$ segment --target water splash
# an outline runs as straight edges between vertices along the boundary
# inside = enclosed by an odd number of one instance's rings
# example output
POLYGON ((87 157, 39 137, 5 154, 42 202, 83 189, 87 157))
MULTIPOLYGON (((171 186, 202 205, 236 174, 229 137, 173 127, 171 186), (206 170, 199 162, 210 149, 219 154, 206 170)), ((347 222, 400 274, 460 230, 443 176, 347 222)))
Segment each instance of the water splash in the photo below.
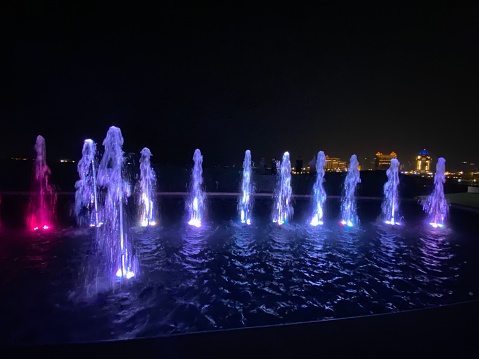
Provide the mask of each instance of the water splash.
POLYGON ((355 154, 353 154, 350 159, 350 162, 347 174, 344 183, 342 192, 341 205, 341 213, 342 217, 341 224, 346 225, 350 227, 355 225, 359 222, 357 214, 356 192, 357 184, 361 182, 360 177, 359 167, 359 163, 355 154))
POLYGON ((445 158, 439 157, 436 166, 436 172, 434 176, 434 187, 433 191, 422 203, 423 209, 429 216, 428 220, 430 225, 434 227, 443 227, 445 224, 449 209, 449 204, 446 198, 444 193, 445 171, 445 158))
POLYGON ((327 196, 325 190, 323 186, 324 178, 325 171, 326 159, 325 155, 323 151, 318 151, 317 158, 315 166, 317 171, 315 183, 313 187, 313 215, 310 223, 312 226, 323 225, 324 209, 324 204, 327 196))
POLYGON ((138 265, 135 257, 133 256, 131 246, 128 239, 128 228, 125 208, 127 200, 131 193, 130 188, 130 184, 124 179, 123 170, 124 158, 122 148, 124 140, 120 129, 114 126, 111 126, 103 143, 104 151, 98 170, 98 184, 105 193, 104 214, 104 224, 100 228, 98 239, 100 249, 106 258, 107 270, 118 277, 127 279, 133 277, 138 271, 138 265))
POLYGON ((241 223, 251 224, 251 218, 252 212, 253 200, 252 196, 254 192, 254 188, 252 184, 251 177, 252 172, 251 167, 251 154, 250 150, 246 150, 243 165, 243 170, 240 197, 238 203, 238 211, 241 223))
POLYGON ((294 210, 292 204, 291 170, 290 157, 289 152, 285 152, 283 155, 282 160, 280 164, 280 170, 275 191, 275 202, 273 210, 273 222, 281 225, 288 222, 294 214, 294 210))
POLYGON ((200 227, 202 221, 205 208, 205 194, 203 190, 203 171, 202 167, 203 157, 200 150, 196 149, 193 156, 194 164, 191 177, 192 182, 191 187, 189 198, 187 202, 187 207, 189 214, 189 218, 188 224, 198 227, 200 227))
POLYGON ((85 139, 82 151, 82 158, 78 163, 77 170, 80 178, 75 184, 76 191, 75 194, 75 213, 78 225, 83 225, 85 218, 90 227, 98 227, 102 224, 99 217, 99 202, 98 197, 96 173, 98 167, 96 143, 91 139, 85 139))
POLYGON ((154 216, 156 208, 155 198, 156 192, 156 176, 150 162, 150 158, 152 155, 149 149, 145 147, 141 150, 140 167, 139 196, 140 225, 144 227, 157 225, 154 216))
POLYGON ((44 138, 39 135, 36 139, 35 147, 36 155, 34 170, 34 175, 33 188, 28 207, 27 218, 27 225, 29 229, 36 230, 47 230, 52 228, 55 214, 57 195, 49 181, 51 173, 50 169, 47 165, 46 160, 46 147, 44 138))
POLYGON ((400 163, 396 158, 392 158, 391 161, 390 166, 386 172, 388 179, 383 188, 384 192, 384 196, 383 201, 381 207, 383 216, 385 223, 393 225, 399 225, 398 217, 399 209, 399 196, 398 191, 399 179, 399 175, 398 171, 400 163))

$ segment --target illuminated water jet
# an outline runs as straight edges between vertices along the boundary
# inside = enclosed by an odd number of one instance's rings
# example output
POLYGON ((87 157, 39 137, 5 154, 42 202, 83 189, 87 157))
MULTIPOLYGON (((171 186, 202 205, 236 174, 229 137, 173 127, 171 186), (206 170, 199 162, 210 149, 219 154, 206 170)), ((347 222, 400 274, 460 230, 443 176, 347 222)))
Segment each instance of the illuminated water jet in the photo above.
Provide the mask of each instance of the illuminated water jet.
POLYGON ((156 177, 155 172, 151 166, 150 159, 152 155, 149 149, 145 147, 141 150, 140 167, 139 196, 140 225, 144 227, 157 225, 154 217, 156 206, 155 200, 156 190, 156 177))
POLYGON ((90 227, 98 227, 102 224, 99 217, 99 209, 96 173, 98 166, 96 143, 91 139, 85 139, 82 151, 82 157, 78 163, 77 170, 80 178, 75 184, 76 191, 75 194, 75 213, 77 224, 81 225, 85 222, 85 218, 90 227))
POLYGON ((326 159, 325 155, 323 151, 319 151, 317 155, 316 166, 317 171, 315 183, 313 187, 313 214, 310 223, 312 226, 323 225, 324 209, 324 203, 327 197, 326 192, 323 186, 324 178, 325 171, 326 159))
POLYGON ((359 222, 357 214, 356 191, 357 185, 360 181, 359 163, 355 154, 353 154, 350 159, 350 162, 347 174, 343 185, 341 203, 341 224, 346 225, 350 227, 355 225, 359 222))
POLYGON ((205 194, 203 188, 203 171, 202 167, 203 157, 200 150, 196 149, 193 156, 194 164, 191 177, 192 182, 190 183, 191 188, 188 201, 187 202, 187 207, 189 215, 189 219, 188 224, 192 225, 196 227, 200 227, 202 222, 203 216, 205 209, 205 194))
POLYGON ((240 197, 238 201, 238 210, 241 223, 251 224, 251 220, 253 200, 252 196, 254 192, 254 188, 251 179, 251 154, 250 150, 246 150, 243 165, 242 179, 240 197))
POLYGON ((120 129, 114 126, 111 126, 103 143, 104 151, 98 170, 98 184, 105 193, 104 200, 104 224, 100 228, 98 239, 99 247, 107 261, 107 270, 119 278, 130 278, 137 274, 138 265, 132 251, 128 236, 128 227, 125 216, 126 216, 125 208, 127 200, 131 193, 130 188, 130 184, 124 179, 123 170, 124 158, 122 148, 124 141, 120 129))
POLYGON ((399 209, 399 195, 398 191, 399 179, 399 175, 398 171, 400 163, 396 158, 392 158, 391 161, 390 166, 386 172, 388 178, 383 188, 384 192, 384 196, 381 208, 385 223, 393 225, 399 225, 398 217, 399 209))
POLYGON ((439 157, 436 166, 436 172, 434 176, 434 186, 433 191, 426 199, 422 201, 423 209, 428 215, 428 221, 431 226, 435 227, 443 227, 446 221, 449 209, 449 204, 444 193, 445 171, 445 158, 439 157))
POLYGON ((289 152, 284 152, 280 166, 280 172, 278 176, 277 182, 274 195, 275 199, 273 210, 273 222, 281 225, 288 222, 292 218, 294 211, 292 204, 291 170, 290 157, 289 152))
POLYGON ((49 181, 51 173, 50 169, 47 165, 46 158, 46 147, 44 138, 40 135, 36 139, 35 147, 36 155, 34 170, 34 177, 33 186, 27 212, 27 224, 28 228, 36 231, 41 229, 46 230, 51 229, 54 220, 57 195, 49 181))

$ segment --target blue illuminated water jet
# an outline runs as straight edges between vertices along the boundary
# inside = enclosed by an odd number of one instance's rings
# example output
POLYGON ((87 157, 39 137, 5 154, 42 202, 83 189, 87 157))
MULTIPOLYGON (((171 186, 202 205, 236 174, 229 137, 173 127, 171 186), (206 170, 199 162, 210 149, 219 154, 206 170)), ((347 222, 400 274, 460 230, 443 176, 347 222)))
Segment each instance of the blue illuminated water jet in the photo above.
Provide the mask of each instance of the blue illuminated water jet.
POLYGON ((203 171, 202 167, 203 157, 200 150, 196 149, 193 156, 194 164, 191 177, 191 186, 189 198, 187 202, 187 207, 189 215, 189 219, 188 224, 192 225, 196 227, 200 227, 205 209, 205 194, 203 188, 203 171))
POLYGON ((428 221, 431 226, 435 227, 443 227, 445 224, 449 210, 449 204, 444 193, 445 171, 445 158, 439 157, 436 166, 436 172, 434 176, 434 187, 433 191, 422 203, 423 209, 428 215, 428 221))
POLYGON ((398 217, 399 211, 399 195, 398 191, 399 179, 399 175, 398 171, 400 163, 396 158, 391 158, 390 166, 386 172, 387 176, 387 182, 385 183, 383 188, 384 192, 384 196, 383 201, 381 207, 383 216, 385 223, 393 225, 399 225, 398 217))
POLYGON ((90 227, 97 227, 102 224, 99 217, 99 209, 96 173, 98 167, 97 160, 97 152, 96 145, 92 139, 85 139, 82 151, 82 157, 78 163, 77 170, 80 178, 75 184, 76 191, 75 194, 75 214, 78 225, 83 225, 85 220, 90 227))
POLYGON ((238 201, 238 211, 241 223, 251 224, 251 220, 253 201, 253 197, 254 189, 251 178, 252 171, 251 166, 251 154, 250 150, 246 150, 243 164, 243 168, 241 188, 240 197, 238 201))
POLYGON ((357 185, 360 181, 359 163, 355 154, 353 154, 350 159, 349 167, 343 186, 341 202, 341 224, 346 225, 350 227, 355 225, 359 222, 357 214, 356 191, 357 185))
POLYGON ((315 183, 313 187, 313 214, 311 219, 310 224, 314 226, 321 225, 323 224, 324 209, 324 204, 327 196, 325 190, 323 186, 324 178, 325 171, 326 159, 325 155, 323 151, 319 151, 317 155, 316 166, 317 171, 315 183))
POLYGON ((139 196, 140 225, 144 227, 157 225, 154 217, 156 206, 155 200, 156 192, 156 177, 155 172, 151 166, 150 159, 152 155, 150 150, 146 147, 141 150, 140 167, 139 196))
POLYGON ((138 274, 138 263, 133 255, 128 236, 128 228, 125 208, 127 200, 131 193, 130 184, 124 177, 123 170, 124 158, 122 147, 124 141, 120 129, 114 126, 111 126, 103 143, 104 151, 101 161, 99 165, 97 178, 98 184, 104 192, 104 224, 100 228, 98 239, 99 248, 105 256, 108 272, 117 276, 115 277, 128 279, 138 274))
POLYGON ((292 204, 291 170, 290 157, 289 152, 284 152, 280 166, 280 171, 278 177, 274 195, 275 199, 273 210, 273 222, 281 225, 288 222, 294 214, 294 210, 292 204))

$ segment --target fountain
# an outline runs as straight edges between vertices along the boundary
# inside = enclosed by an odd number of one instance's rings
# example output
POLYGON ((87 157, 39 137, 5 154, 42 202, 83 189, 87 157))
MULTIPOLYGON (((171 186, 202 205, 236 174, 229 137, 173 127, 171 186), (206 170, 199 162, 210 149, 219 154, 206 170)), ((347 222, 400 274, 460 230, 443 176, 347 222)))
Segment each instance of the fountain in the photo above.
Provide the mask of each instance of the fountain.
POLYGON ((426 199, 422 201, 423 209, 428 215, 428 221, 431 226, 435 228, 444 226, 446 221, 449 209, 449 204, 444 193, 445 171, 445 158, 439 157, 436 166, 436 172, 434 176, 434 187, 432 192, 426 199))
POLYGON ((121 131, 118 127, 111 126, 103 143, 104 148, 104 152, 99 165, 97 178, 100 189, 104 192, 104 223, 101 227, 97 238, 99 250, 105 256, 107 273, 115 274, 119 278, 132 278, 138 270, 138 265, 132 251, 128 236, 128 226, 125 208, 127 199, 130 195, 130 184, 124 179, 123 170, 124 158, 122 148, 124 142, 121 131))
POLYGON ((196 227, 200 227, 202 222, 205 209, 205 194, 203 188, 203 171, 202 167, 203 157, 200 150, 196 149, 193 156, 194 164, 191 177, 190 191, 189 198, 186 204, 189 215, 189 219, 188 224, 192 225, 196 227))
POLYGON ((386 172, 387 176, 387 181, 384 186, 384 196, 381 208, 382 209, 382 213, 385 223, 393 225, 399 225, 398 217, 399 209, 399 193, 398 195, 399 176, 398 171, 400 163, 396 158, 392 158, 391 161, 390 166, 386 172))
POLYGON ((76 191, 75 194, 75 214, 78 225, 82 226, 86 223, 91 227, 98 227, 102 224, 99 217, 99 210, 96 173, 98 166, 96 143, 91 139, 85 139, 82 151, 82 157, 78 163, 77 169, 80 178, 75 184, 76 191))
POLYGON ((50 185, 49 180, 51 172, 46 162, 46 147, 44 138, 40 135, 38 135, 36 141, 35 147, 36 155, 34 173, 33 189, 28 207, 27 220, 27 227, 36 231, 40 229, 47 230, 52 228, 54 220, 57 196, 54 188, 50 185))
MULTIPOLYGON (((454 226, 440 231, 424 224, 424 219, 435 212, 444 220, 444 162, 440 159, 435 179, 436 188, 424 210, 412 196, 403 201, 397 198, 397 162, 392 160, 387 184, 383 184, 383 173, 371 172, 362 179, 373 178, 374 193, 385 193, 381 201, 353 195, 360 179, 356 156, 352 156, 345 181, 341 183, 342 175, 324 171, 324 154, 320 151, 316 159, 318 172, 314 184, 307 181, 294 183, 299 192, 312 194, 292 196, 289 152, 278 163, 278 175, 265 178, 277 180, 274 194, 252 192, 250 171, 251 152, 245 151, 242 193, 215 193, 215 198, 205 204, 201 151, 195 150, 189 197, 183 197, 183 192, 159 193, 162 203, 161 226, 138 231, 128 214, 148 213, 136 196, 131 200, 126 161, 122 153, 123 139, 119 128, 111 127, 104 141, 103 155, 97 166, 93 140, 85 141, 75 196, 66 193, 59 197, 58 208, 69 208, 78 201, 91 212, 78 226, 89 225, 96 210, 103 225, 92 230, 72 228, 68 211, 59 211, 55 230, 38 235, 8 229, 10 222, 19 218, 28 199, 2 192, 2 229, 2 273, 0 305, 3 309, 0 339, 1 344, 26 344, 31 348, 44 347, 78 348, 77 343, 97 350, 99 343, 108 341, 109 348, 115 348, 115 340, 122 340, 121 351, 131 341, 136 344, 134 352, 146 342, 134 340, 146 337, 151 344, 160 336, 162 341, 146 348, 163 351, 172 335, 176 345, 182 337, 194 338, 196 334, 216 345, 218 336, 211 333, 215 331, 226 340, 240 329, 251 328, 263 338, 277 337, 278 330, 298 334, 298 339, 313 326, 328 332, 328 321, 344 322, 346 329, 358 319, 365 330, 364 337, 375 337, 379 316, 422 312, 478 300, 479 284, 475 275, 477 259, 477 212, 459 207, 450 208, 454 226), (254 200, 254 220, 249 215, 252 209, 243 212, 253 225, 237 225, 242 194, 254 200), (346 225, 357 223, 356 199, 362 226, 346 230, 338 223, 339 207, 346 225), (392 227, 378 222, 378 216, 398 222, 399 202, 402 225, 392 227), (332 193, 343 189, 343 196, 325 196, 324 176, 332 193), (205 226, 205 209, 214 213, 205 226), (97 191, 97 211, 93 200, 95 187, 97 191), (299 199, 295 202, 293 219, 292 197, 299 199), (188 220, 202 228, 189 227, 188 220), (310 224, 322 223, 320 230, 310 224)), ((144 148, 138 184, 148 178, 150 152, 144 148)), ((150 186, 137 185, 153 196, 154 184, 150 186)), ((182 185, 175 174, 164 172, 166 176, 182 185)), ((421 313, 413 323, 427 323, 421 313)), ((241 173, 234 169, 234 186, 241 173)), ((437 225, 441 220, 427 220, 437 225)))
POLYGON ((273 223, 277 223, 279 225, 286 223, 291 219, 294 213, 294 209, 292 205, 292 198, 291 175, 291 168, 289 152, 284 152, 280 166, 280 172, 277 181, 274 195, 275 201, 273 209, 273 223))
POLYGON ((238 202, 238 210, 241 223, 251 224, 251 218, 252 212, 253 200, 252 196, 254 192, 254 188, 251 179, 251 154, 250 150, 246 150, 243 165, 242 179, 240 196, 238 202))
POLYGON ((319 151, 317 155, 316 166, 317 171, 315 185, 314 183, 312 196, 313 200, 313 215, 310 222, 311 226, 323 225, 324 209, 324 204, 327 197, 326 192, 323 186, 324 178, 325 171, 326 159, 325 155, 323 151, 319 151))
POLYGON ((155 215, 156 209, 155 197, 156 195, 156 175, 150 163, 150 158, 152 155, 149 149, 145 147, 141 150, 140 167, 139 196, 140 225, 143 227, 152 226, 156 225, 155 215))
POLYGON ((341 215, 342 217, 341 224, 346 225, 349 227, 356 225, 359 221, 357 214, 356 189, 357 185, 360 181, 359 163, 355 154, 353 154, 350 159, 348 170, 343 186, 341 202, 341 215))

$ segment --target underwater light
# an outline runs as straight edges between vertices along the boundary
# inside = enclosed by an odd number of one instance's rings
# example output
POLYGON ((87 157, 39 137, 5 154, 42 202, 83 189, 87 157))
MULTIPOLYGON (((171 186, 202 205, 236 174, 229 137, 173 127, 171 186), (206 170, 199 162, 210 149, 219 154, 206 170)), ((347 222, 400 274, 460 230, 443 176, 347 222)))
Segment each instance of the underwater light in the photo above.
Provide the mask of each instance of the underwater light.
POLYGON ((194 226, 198 228, 201 227, 201 221, 198 219, 194 218, 192 219, 187 223, 190 225, 194 226))
POLYGON ((311 220, 310 225, 314 226, 323 225, 323 221, 317 219, 317 217, 315 217, 311 220))
POLYGON ((117 273, 116 271, 116 276, 119 278, 124 278, 129 279, 135 276, 135 273, 128 270, 124 271, 121 270, 123 269, 118 269, 117 273))

